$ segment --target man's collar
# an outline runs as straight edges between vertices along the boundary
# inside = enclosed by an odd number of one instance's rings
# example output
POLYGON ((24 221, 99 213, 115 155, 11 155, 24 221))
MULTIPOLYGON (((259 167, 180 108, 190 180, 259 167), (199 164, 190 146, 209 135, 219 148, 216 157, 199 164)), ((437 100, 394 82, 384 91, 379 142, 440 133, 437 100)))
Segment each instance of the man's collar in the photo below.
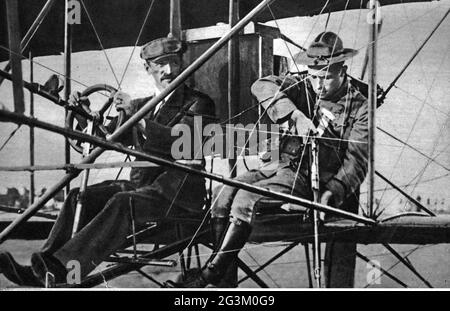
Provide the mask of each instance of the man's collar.
MULTIPOLYGON (((178 87, 178 88, 173 91, 168 95, 167 95, 165 99, 166 103, 169 99, 175 99, 179 97, 183 94, 183 89, 184 91, 185 85, 183 84, 178 87)), ((156 88, 155 93, 154 91, 154 96, 160 95, 159 94, 163 91, 156 88)))
POLYGON ((320 99, 323 100, 324 100, 332 102, 336 102, 340 100, 343 96, 345 96, 348 90, 348 87, 349 83, 347 75, 345 75, 344 80, 341 85, 330 97, 325 99, 320 99))

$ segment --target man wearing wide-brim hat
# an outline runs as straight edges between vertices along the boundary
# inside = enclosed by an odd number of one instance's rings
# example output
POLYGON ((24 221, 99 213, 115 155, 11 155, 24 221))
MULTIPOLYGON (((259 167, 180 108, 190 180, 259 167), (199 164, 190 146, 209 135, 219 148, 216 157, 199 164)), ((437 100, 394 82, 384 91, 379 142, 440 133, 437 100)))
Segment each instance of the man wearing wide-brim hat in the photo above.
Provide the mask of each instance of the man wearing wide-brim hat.
POLYGON ((301 64, 310 67, 320 67, 343 62, 353 57, 358 54, 358 51, 350 48, 344 48, 341 38, 332 32, 324 32, 317 36, 313 43, 306 50, 301 52, 294 56, 294 60, 297 64, 301 64))
MULTIPOLYGON (((132 234, 148 227, 148 223, 169 217, 201 217, 206 194, 205 181, 202 177, 163 167, 137 167, 132 169, 130 181, 108 181, 87 187, 83 197, 83 207, 80 218, 79 229, 72 238, 72 232, 78 189, 74 189, 70 192, 46 242, 39 252, 33 254, 31 259, 32 267, 19 265, 9 253, 0 253, 0 272, 13 282, 23 286, 45 286, 46 275, 52 274, 56 283, 67 283, 68 268, 77 263, 80 270, 79 278, 84 278, 103 261, 120 248, 128 245, 132 234)), ((177 138, 171 134, 174 127, 188 127, 194 134, 194 116, 201 115, 205 126, 215 120, 215 106, 210 97, 185 85, 181 85, 152 110, 144 120, 144 140, 141 145, 135 142, 135 147, 173 161, 171 150, 172 144, 177 138)), ((140 55, 144 62, 143 66, 148 73, 158 92, 163 91, 182 71, 182 55, 185 49, 182 42, 172 36, 154 40, 144 45, 140 55)), ((113 106, 124 111, 126 118, 130 117, 154 96, 132 100, 130 94, 120 91, 114 94, 113 106)), ((205 161, 201 158, 192 156, 183 163, 199 170, 204 169, 205 161)), ((81 98, 79 93, 75 93, 70 97, 73 104, 83 101, 83 106, 90 106, 85 98, 81 98)), ((136 136, 136 127, 127 135, 136 136)), ((192 154, 200 153, 193 146, 192 154)))
MULTIPOLYGON (((250 171, 238 177, 240 181, 247 182, 273 191, 296 195, 309 200, 313 199, 310 180, 308 152, 304 152, 303 139, 312 132, 320 133, 319 146, 319 164, 321 203, 345 209, 349 207, 347 202, 355 198, 367 172, 367 108, 366 99, 350 82, 344 62, 356 54, 355 50, 343 48, 342 40, 333 32, 324 32, 317 36, 308 49, 295 57, 295 62, 308 66, 309 76, 271 76, 260 79, 252 85, 251 91, 272 121, 279 124, 286 124, 291 130, 291 134, 281 138, 279 160, 272 170, 264 168, 250 171)), ((264 202, 268 202, 267 208, 273 206, 269 198, 224 184, 215 189, 212 211, 212 224, 216 225, 215 235, 217 236, 216 253, 198 275, 179 285, 187 287, 203 287, 210 283, 217 286, 223 284, 222 280, 233 280, 232 273, 236 274, 236 258, 239 251, 244 246, 250 235, 257 210, 264 209, 264 202), (222 228, 222 233, 217 231, 222 228)), ((343 273, 338 277, 347 277, 342 282, 349 286, 353 285, 353 275, 343 273)), ((334 274, 341 272, 334 270, 334 274)))

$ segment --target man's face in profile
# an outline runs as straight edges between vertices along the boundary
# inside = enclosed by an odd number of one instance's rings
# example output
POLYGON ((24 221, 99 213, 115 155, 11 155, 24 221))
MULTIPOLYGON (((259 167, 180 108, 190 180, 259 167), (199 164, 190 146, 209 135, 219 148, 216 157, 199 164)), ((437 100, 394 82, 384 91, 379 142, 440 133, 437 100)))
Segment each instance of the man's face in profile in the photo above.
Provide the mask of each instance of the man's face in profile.
POLYGON ((159 57, 153 60, 147 60, 145 66, 148 73, 154 78, 156 85, 159 89, 164 89, 180 74, 182 66, 181 61, 181 56, 174 54, 159 57))
POLYGON ((343 81, 344 77, 345 69, 342 64, 334 64, 327 67, 326 66, 318 67, 308 67, 309 78, 315 92, 319 97, 321 99, 328 99, 333 96, 340 87, 343 81))

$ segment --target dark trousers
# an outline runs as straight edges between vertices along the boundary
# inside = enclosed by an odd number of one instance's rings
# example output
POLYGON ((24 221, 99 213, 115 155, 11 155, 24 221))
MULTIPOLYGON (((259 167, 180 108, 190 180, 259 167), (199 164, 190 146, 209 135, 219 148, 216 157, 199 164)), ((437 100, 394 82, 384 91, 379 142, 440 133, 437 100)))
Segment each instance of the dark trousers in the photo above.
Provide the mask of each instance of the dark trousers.
MULTIPOLYGON (((324 261, 325 286, 328 288, 354 288, 354 279, 356 264, 357 242, 348 242, 346 243, 333 240, 327 242, 326 247, 324 261)), ((357 214, 359 207, 359 191, 347 198, 342 207, 344 210, 357 214)))
MULTIPOLYGON (((273 200, 263 196, 230 186, 222 185, 214 189, 213 196, 212 217, 222 218, 231 216, 247 223, 251 224, 255 218, 256 207, 260 208, 258 209, 274 206, 268 202, 273 200)), ((346 243, 331 241, 326 244, 324 272, 326 287, 337 288, 350 287, 354 287, 354 276, 356 261, 356 243, 346 243)), ((292 194, 307 199, 311 200, 312 198, 309 181, 304 175, 298 174, 288 165, 277 170, 276 174, 266 175, 258 170, 248 171, 235 179, 274 191, 284 193, 292 194)), ((349 200, 343 204, 342 208, 351 212, 358 213, 358 202, 356 198, 360 195, 356 194, 349 200)))
POLYGON ((118 249, 126 245, 127 238, 132 232, 131 223, 130 200, 133 200, 135 215, 134 219, 137 229, 144 226, 150 221, 154 221, 170 215, 175 216, 180 211, 180 207, 174 205, 157 192, 152 190, 142 191, 135 189, 130 182, 123 181, 119 182, 105 182, 87 187, 83 200, 84 204, 81 212, 78 232, 71 238, 78 192, 78 188, 71 190, 67 198, 52 230, 41 251, 54 255, 65 267, 69 261, 75 260, 80 263, 82 277, 86 276, 98 265, 118 249))
MULTIPOLYGON (((256 207, 263 208, 267 205, 269 207, 274 204, 264 204, 265 201, 270 201, 271 199, 265 196, 227 185, 221 185, 214 189, 213 194, 213 203, 211 213, 213 217, 221 218, 230 216, 250 224, 254 221, 256 207)), ((248 183, 274 191, 282 193, 291 194, 308 199, 312 198, 309 182, 303 174, 296 174, 295 170, 286 164, 285 166, 278 169, 271 174, 267 174, 260 170, 255 170, 249 171, 237 177, 236 180, 248 183)))

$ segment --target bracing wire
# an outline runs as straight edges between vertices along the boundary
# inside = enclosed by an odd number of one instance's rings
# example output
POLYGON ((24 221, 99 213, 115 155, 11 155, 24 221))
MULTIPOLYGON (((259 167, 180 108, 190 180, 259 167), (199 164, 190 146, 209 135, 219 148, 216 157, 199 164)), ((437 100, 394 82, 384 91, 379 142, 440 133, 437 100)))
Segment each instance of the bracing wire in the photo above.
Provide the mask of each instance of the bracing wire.
MULTIPOLYGON (((404 142, 408 142, 408 141, 412 134, 417 124, 417 121, 424 107, 424 102, 422 102, 422 104, 418 112, 411 128, 404 142)), ((398 158, 391 173, 389 178, 387 179, 392 179, 393 174, 395 173, 395 169, 399 163, 404 151, 406 146, 404 144, 398 158)), ((428 95, 431 91, 431 90, 435 85, 434 83, 436 79, 437 73, 436 73, 429 88, 427 90, 427 94, 425 97, 425 101, 428 96, 428 95)), ((441 60, 439 68, 440 67, 441 67, 447 56, 447 54, 444 54, 441 60)), ((384 196, 384 191, 381 196, 380 201, 381 202, 384 196)), ((435 148, 437 144, 437 142, 435 142, 435 148)), ((449 48, 450 44, 446 47, 449 48)))
POLYGON ((103 45, 99 35, 88 11, 85 5, 83 0, 80 0, 83 7, 86 13, 94 32, 97 39, 100 45, 101 49, 104 54, 108 64, 115 79, 118 86, 119 87, 120 87, 120 83, 115 72, 115 71, 103 45))
POLYGON ((10 133, 8 137, 5 141, 0 148, 0 153, 3 150, 8 143, 13 137, 17 132, 20 129, 21 125, 19 124, 16 129, 15 129, 10 133))

